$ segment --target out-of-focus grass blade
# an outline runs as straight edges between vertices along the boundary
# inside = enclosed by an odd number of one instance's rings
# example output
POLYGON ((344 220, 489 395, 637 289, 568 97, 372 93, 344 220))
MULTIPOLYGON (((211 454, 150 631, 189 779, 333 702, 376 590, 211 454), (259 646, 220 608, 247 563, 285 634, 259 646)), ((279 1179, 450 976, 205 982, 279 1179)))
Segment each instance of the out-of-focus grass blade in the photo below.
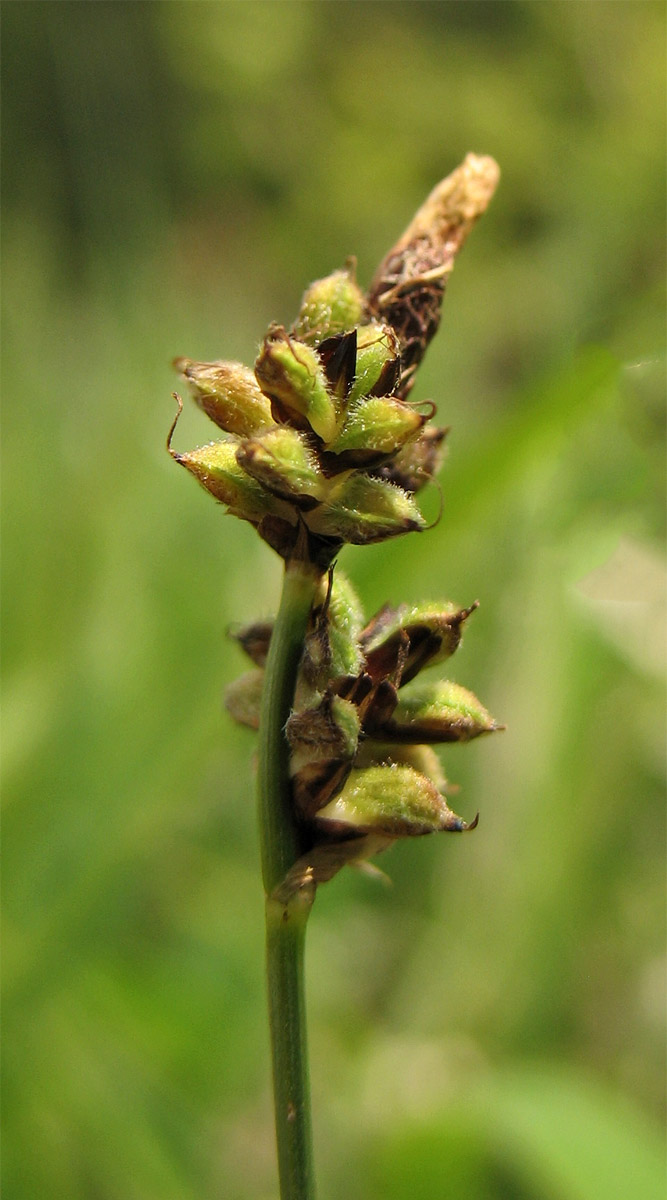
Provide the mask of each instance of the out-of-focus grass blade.
POLYGON ((487 1078, 483 1088, 456 1099, 444 1109, 430 1110, 422 1119, 401 1109, 401 1085, 393 1126, 368 1149, 369 1161, 362 1167, 370 1190, 358 1193, 366 1200, 429 1200, 446 1196, 448 1200, 642 1200, 663 1200, 665 1176, 658 1134, 633 1106, 576 1071, 561 1071, 548 1062, 487 1078))
POLYGON ((530 1186, 530 1193, 574 1200, 663 1200, 667 1180, 658 1136, 630 1104, 579 1075, 539 1066, 532 1070, 520 1071, 500 1078, 498 1088, 490 1088, 480 1106, 488 1113, 491 1140, 530 1186))
POLYGON ((497 502, 498 496, 508 488, 519 486, 532 464, 557 455, 564 442, 571 440, 578 426, 606 402, 615 389, 621 367, 611 353, 602 347, 588 346, 580 351, 573 361, 560 369, 516 404, 508 415, 491 426, 484 442, 476 446, 473 455, 453 456, 446 468, 447 526, 455 529, 460 522, 475 523, 480 507, 497 502))

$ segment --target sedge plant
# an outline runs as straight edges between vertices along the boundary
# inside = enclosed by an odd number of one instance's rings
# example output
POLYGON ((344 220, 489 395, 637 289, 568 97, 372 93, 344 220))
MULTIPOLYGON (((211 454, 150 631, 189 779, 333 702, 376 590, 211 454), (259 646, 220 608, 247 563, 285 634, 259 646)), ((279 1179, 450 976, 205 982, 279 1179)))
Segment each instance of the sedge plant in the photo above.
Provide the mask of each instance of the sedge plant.
POLYGON ((449 809, 447 786, 434 744, 466 741, 500 728, 476 697, 456 682, 416 680, 422 668, 442 663, 454 653, 473 608, 443 603, 383 608, 368 622, 352 587, 335 565, 345 544, 366 545, 427 528, 415 496, 438 472, 446 431, 430 424, 436 405, 409 400, 417 369, 438 326, 446 282, 460 248, 492 197, 500 174, 494 159, 471 155, 433 191, 379 267, 366 295, 356 284, 354 260, 308 287, 293 327, 270 326, 252 370, 238 362, 175 360, 198 405, 223 432, 223 437, 190 452, 176 452, 169 436, 169 452, 228 512, 249 523, 285 562, 282 595, 276 621, 248 624, 233 634, 253 666, 227 690, 226 704, 233 718, 259 732, 257 785, 262 871, 266 902, 266 955, 276 1128, 281 1200, 312 1200, 314 1189, 304 993, 304 938, 317 888, 348 864, 373 870, 368 861, 399 838, 474 828, 449 809))

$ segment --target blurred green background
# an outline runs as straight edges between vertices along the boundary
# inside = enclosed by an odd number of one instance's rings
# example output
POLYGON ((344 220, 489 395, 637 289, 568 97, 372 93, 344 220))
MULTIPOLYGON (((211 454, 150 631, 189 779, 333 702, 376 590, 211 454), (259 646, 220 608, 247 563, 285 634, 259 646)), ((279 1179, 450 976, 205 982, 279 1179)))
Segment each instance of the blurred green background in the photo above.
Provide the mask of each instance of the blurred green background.
MULTIPOLYGON (((276 1195, 263 988, 263 912, 250 770, 254 737, 232 726, 221 706, 222 687, 244 667, 224 632, 232 622, 273 612, 281 565, 253 531, 223 513, 165 454, 175 355, 251 360, 269 320, 292 321, 303 287, 356 252, 363 284, 431 187, 471 150, 495 155, 504 171, 500 191, 458 262, 415 396, 438 400, 440 423, 451 424, 442 521, 432 532, 341 556, 370 613, 385 600, 481 600, 451 674, 479 694, 508 731, 443 755, 462 815, 482 814, 475 835, 402 844, 383 860, 392 889, 345 871, 320 891, 309 931, 308 985, 317 1169, 322 1200, 655 1200, 662 1195, 664 906, 663 698, 665 6, 649 2, 175 2, 7 3, 3 6, 4 174, 4 1016, 5 1194, 8 1200, 268 1200, 276 1195)), ((212 436, 203 415, 186 409, 176 441, 184 449, 212 436)))

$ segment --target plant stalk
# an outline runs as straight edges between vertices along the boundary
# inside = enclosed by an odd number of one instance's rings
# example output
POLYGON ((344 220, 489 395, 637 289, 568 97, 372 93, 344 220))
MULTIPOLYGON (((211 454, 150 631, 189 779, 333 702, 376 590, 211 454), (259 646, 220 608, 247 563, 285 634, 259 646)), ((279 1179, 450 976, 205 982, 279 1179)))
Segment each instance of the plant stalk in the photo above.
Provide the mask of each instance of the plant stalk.
POLYGON ((287 563, 280 606, 272 634, 266 666, 259 732, 258 796, 262 869, 266 900, 266 954, 275 1115, 281 1200, 314 1200, 310 1102, 305 1013, 304 968, 305 931, 315 889, 300 889, 285 904, 272 895, 303 851, 292 809, 288 769, 290 756, 284 730, 293 702, 297 672, 320 575, 309 563, 294 561, 287 563))

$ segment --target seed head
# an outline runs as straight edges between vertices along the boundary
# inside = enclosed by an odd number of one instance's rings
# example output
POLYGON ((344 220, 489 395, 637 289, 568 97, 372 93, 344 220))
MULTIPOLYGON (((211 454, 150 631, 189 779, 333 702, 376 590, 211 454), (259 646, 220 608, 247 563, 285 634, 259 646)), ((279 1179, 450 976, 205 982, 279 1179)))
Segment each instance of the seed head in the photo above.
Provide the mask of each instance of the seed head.
MULTIPOLYGON (((442 603, 382 608, 367 625, 351 585, 331 565, 344 544, 366 545, 427 527, 415 497, 440 468, 446 429, 430 425, 435 404, 414 405, 408 400, 418 366, 438 326, 446 281, 466 237, 490 201, 500 173, 492 158, 471 155, 436 187, 378 269, 366 297, 357 285, 354 261, 308 286, 292 328, 272 323, 262 340, 253 370, 236 362, 203 363, 180 357, 175 362, 198 405, 223 432, 224 438, 183 454, 167 446, 174 459, 232 514, 248 522, 284 560, 314 567, 319 595, 311 613, 285 736, 288 749, 292 811, 305 851, 275 892, 284 902, 297 889, 327 881, 347 863, 360 863, 400 839, 439 831, 462 832, 477 825, 459 818, 446 803, 447 784, 433 744, 468 741, 501 728, 472 693, 452 681, 413 683, 420 670, 449 660, 460 644, 464 624, 475 608, 442 603)), ((232 634, 254 667, 228 688, 225 701, 233 718, 257 730, 272 626, 265 622, 249 624, 232 634)))

